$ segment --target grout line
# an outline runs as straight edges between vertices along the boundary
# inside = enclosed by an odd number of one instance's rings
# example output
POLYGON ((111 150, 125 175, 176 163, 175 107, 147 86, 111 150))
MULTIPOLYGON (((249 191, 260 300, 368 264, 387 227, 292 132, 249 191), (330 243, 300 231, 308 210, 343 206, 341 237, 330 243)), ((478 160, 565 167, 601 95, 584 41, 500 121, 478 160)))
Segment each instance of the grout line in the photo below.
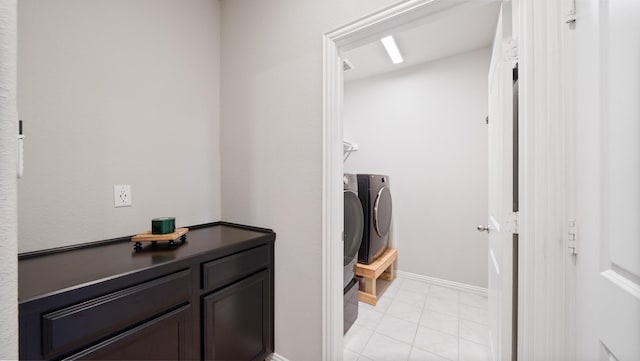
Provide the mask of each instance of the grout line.
POLYGON ((427 294, 426 294, 423 302, 422 303, 420 312, 420 316, 418 317, 416 331, 414 332, 414 336, 412 340, 412 345, 411 343, 412 348, 413 348, 417 334, 421 324, 421 320, 424 312, 424 309, 426 305, 426 300, 429 293, 430 286, 427 290, 427 294))
POLYGON ((458 330, 457 355, 457 359, 460 360, 460 349, 461 329, 460 325, 461 323, 461 311, 462 297, 461 292, 459 292, 458 297, 458 318, 457 316, 458 322, 458 330))

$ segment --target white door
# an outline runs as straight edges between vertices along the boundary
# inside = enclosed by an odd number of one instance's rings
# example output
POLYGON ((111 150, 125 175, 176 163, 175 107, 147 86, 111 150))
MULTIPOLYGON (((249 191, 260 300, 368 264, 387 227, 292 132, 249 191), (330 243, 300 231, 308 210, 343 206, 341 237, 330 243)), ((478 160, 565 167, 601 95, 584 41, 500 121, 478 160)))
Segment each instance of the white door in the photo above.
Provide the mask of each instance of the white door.
POLYGON ((494 40, 488 83, 489 105, 488 133, 489 155, 489 218, 488 222, 489 240, 488 269, 490 349, 492 360, 510 360, 512 351, 513 269, 513 239, 515 214, 513 210, 513 109, 513 78, 512 73, 515 60, 511 48, 511 3, 503 3, 494 40))
POLYGON ((575 39, 576 142, 575 149, 575 209, 578 249, 575 259, 576 283, 576 360, 640 360, 640 0, 578 0, 576 4, 577 16, 574 33, 575 39))

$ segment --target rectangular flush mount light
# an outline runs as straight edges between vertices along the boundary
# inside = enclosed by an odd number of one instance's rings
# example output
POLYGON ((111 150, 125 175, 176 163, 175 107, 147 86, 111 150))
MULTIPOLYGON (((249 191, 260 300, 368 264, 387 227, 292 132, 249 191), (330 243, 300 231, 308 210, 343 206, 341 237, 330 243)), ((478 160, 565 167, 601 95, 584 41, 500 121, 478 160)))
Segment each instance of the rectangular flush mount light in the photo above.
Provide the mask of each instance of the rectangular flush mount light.
POLYGON ((403 58, 401 54, 393 37, 394 36, 389 36, 382 38, 381 41, 394 64, 402 63, 403 62, 403 58))

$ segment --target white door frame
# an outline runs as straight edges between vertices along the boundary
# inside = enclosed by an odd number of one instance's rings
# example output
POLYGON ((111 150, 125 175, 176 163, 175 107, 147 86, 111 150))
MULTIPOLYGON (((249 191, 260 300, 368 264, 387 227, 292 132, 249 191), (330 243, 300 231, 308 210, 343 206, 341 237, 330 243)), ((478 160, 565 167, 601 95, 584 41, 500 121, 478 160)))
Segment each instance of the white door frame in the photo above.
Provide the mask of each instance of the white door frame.
POLYGON ((567 312, 564 302, 571 299, 573 290, 565 284, 565 265, 571 260, 568 256, 567 180, 569 163, 565 151, 566 140, 574 135, 570 127, 565 112, 570 105, 563 61, 563 53, 566 30, 570 25, 566 23, 563 8, 569 2, 553 0, 520 0, 519 5, 519 60, 520 104, 519 108, 520 128, 520 207, 521 211, 520 224, 518 343, 518 360, 571 359, 573 330, 567 327, 567 312))
POLYGON ((17 0, 0 0, 0 132, 0 265, 0 284, 2 288, 0 295, 0 323, 2 327, 0 331, 0 359, 18 359, 18 298, 17 255, 18 251, 17 230, 17 176, 18 144, 17 140, 18 128, 17 103, 17 0))
MULTIPOLYGON (((518 360, 565 359, 564 284, 564 269, 566 258, 566 246, 564 170, 564 99, 561 62, 562 17, 560 1, 554 0, 513 0, 518 27, 514 30, 519 41, 520 117, 520 203, 519 232, 520 236, 518 314, 518 360)), ((342 253, 343 205, 341 180, 343 171, 342 142, 342 125, 343 77, 340 53, 376 39, 386 32, 437 19, 446 12, 487 3, 495 0, 409 0, 324 34, 323 39, 323 141, 322 278, 323 360, 341 360, 343 353, 342 331, 343 327, 342 253)))

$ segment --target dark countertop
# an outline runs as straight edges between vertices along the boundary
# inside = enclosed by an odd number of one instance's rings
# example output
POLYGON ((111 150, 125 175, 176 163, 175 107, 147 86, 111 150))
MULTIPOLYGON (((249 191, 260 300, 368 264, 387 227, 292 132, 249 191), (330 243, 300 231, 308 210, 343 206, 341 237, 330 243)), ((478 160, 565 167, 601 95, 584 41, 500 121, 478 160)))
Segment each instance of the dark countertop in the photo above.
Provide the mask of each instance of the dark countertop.
POLYGON ((218 222, 202 228, 191 229, 187 235, 187 242, 183 244, 172 250, 166 249, 166 242, 158 242, 158 250, 152 249, 149 243, 143 243, 143 250, 139 252, 133 251, 133 242, 127 241, 109 243, 37 256, 21 257, 18 263, 19 271, 19 301, 23 302, 42 296, 108 280, 113 277, 152 268, 158 265, 179 261, 183 259, 217 251, 223 254, 230 254, 243 249, 261 244, 275 239, 275 234, 270 230, 218 222))

